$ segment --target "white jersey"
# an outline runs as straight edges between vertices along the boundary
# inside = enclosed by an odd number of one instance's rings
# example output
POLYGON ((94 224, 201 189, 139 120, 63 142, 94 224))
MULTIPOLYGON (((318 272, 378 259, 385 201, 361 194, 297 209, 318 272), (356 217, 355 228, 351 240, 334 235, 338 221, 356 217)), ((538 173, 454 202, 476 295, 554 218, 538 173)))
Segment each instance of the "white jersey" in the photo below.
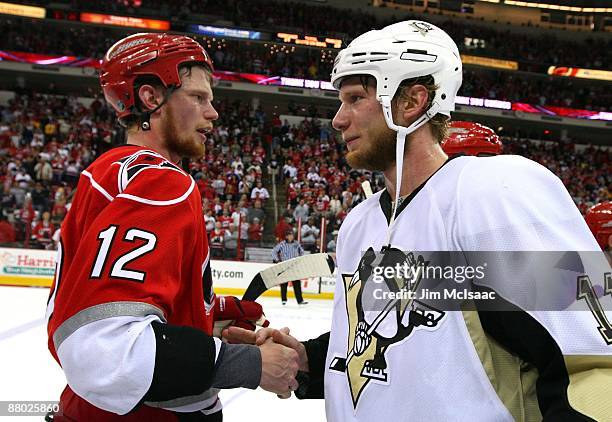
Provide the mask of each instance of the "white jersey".
MULTIPOLYGON (((552 387, 539 383, 536 400, 535 378, 527 376, 529 367, 513 353, 504 352, 509 334, 501 334, 496 342, 489 339, 497 326, 470 317, 468 312, 428 309, 429 324, 415 325, 407 313, 364 311, 357 292, 367 282, 359 277, 360 261, 369 248, 379 252, 386 244, 390 196, 384 191, 376 194, 351 211, 341 227, 337 245, 338 268, 331 333, 325 366, 324 385, 327 419, 332 422, 411 421, 486 421, 539 420, 550 411, 546 393, 559 394, 571 407, 570 412, 580 412, 597 420, 612 420, 612 407, 607 397, 610 387, 609 375, 594 382, 578 372, 589 369, 581 358, 588 355, 604 359, 609 366, 612 348, 598 328, 598 315, 590 312, 560 312, 534 311, 520 312, 528 326, 533 322, 549 341, 550 357, 533 356, 543 380, 546 376, 552 387), (513 364, 506 367, 516 369, 510 381, 497 366, 504 358, 513 364), (562 368, 545 366, 550 358, 562 368), (591 386, 605 381, 607 387, 603 390, 591 386)), ((522 157, 506 155, 493 157, 460 157, 450 160, 403 202, 394 224, 391 245, 402 251, 598 251, 598 246, 561 181, 543 166, 522 157)), ((592 283, 604 286, 602 275, 592 283)), ((586 301, 580 301, 583 310, 590 311, 586 301)))

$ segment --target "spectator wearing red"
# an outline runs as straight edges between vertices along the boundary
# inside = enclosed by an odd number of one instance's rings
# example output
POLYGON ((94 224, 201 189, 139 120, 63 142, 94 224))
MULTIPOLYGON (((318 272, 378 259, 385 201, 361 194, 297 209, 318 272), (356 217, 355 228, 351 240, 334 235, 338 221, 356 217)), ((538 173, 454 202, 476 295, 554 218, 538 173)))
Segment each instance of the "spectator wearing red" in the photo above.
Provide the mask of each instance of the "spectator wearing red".
POLYGON ((264 229, 262 224, 260 224, 260 218, 255 217, 250 224, 248 230, 248 235, 249 243, 253 244, 260 245, 263 238, 263 231, 264 229))
POLYGON ((56 226, 60 226, 67 212, 66 202, 65 199, 58 199, 55 203, 52 209, 51 214, 52 221, 56 226))
POLYGON ((277 243, 285 239, 285 235, 288 231, 292 231, 294 229, 290 223, 290 215, 284 215, 275 227, 274 232, 277 243))
POLYGON ((217 221, 215 224, 215 227, 213 231, 210 235, 210 244, 211 256, 217 258, 222 258, 224 255, 224 243, 227 230, 222 228, 221 222, 217 221))
POLYGON ((0 244, 12 243, 16 241, 16 233, 15 229, 11 223, 7 221, 6 217, 0 212, 0 244))
POLYGON ((230 224, 233 224, 233 219, 230 214, 229 210, 226 206, 219 218, 218 216, 217 222, 221 223, 221 227, 226 230, 229 228, 230 224))
POLYGON ((53 235, 56 229, 55 225, 51 221, 51 215, 49 211, 43 212, 41 220, 35 225, 32 234, 32 238, 42 245, 47 246, 52 245, 52 241, 53 235))
POLYGON ((28 226, 31 226, 32 221, 34 220, 35 212, 33 206, 32 199, 30 193, 27 193, 25 197, 23 205, 19 213, 20 220, 28 226))

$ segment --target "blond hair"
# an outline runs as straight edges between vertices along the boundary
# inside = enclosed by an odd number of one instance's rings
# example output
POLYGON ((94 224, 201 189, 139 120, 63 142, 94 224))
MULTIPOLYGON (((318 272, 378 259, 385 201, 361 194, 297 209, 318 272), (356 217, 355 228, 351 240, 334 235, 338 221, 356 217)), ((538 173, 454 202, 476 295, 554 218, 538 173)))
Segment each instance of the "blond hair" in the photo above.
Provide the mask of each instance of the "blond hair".
MULTIPOLYGON (((392 101, 396 101, 400 99, 410 101, 410 100, 406 93, 409 88, 415 85, 422 85, 427 89, 428 95, 428 100, 425 107, 425 110, 429 109, 436 95, 436 91, 439 87, 434 81, 433 77, 430 75, 419 77, 405 80, 401 82, 395 95, 392 101)), ((442 113, 437 113, 429 122, 434 139, 440 144, 448 135, 450 118, 442 113)))

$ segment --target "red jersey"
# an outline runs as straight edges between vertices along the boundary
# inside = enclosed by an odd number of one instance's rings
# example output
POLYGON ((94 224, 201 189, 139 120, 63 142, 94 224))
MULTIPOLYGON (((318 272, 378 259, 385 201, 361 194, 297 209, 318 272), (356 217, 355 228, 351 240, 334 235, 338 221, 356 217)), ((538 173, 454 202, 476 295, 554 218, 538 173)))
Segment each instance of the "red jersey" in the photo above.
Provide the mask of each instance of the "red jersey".
MULTIPOLYGON (((61 341, 91 320, 99 322, 101 309, 103 318, 129 316, 137 308, 146 315, 155 315, 170 324, 199 328, 211 336, 213 323, 211 311, 214 299, 208 261, 209 249, 205 233, 200 194, 192 177, 154 151, 136 146, 123 146, 106 152, 82 173, 71 207, 61 227, 61 243, 58 255, 58 266, 48 306, 48 347, 59 364, 58 351, 61 341)), ((69 400, 83 401, 79 408, 87 408, 87 420, 97 417, 104 419, 109 413, 91 406, 75 394, 69 400)), ((146 415, 157 412, 159 421, 170 413, 164 410, 141 406, 127 416, 137 420, 142 411, 146 415)))
POLYGON ((50 222, 41 221, 37 223, 32 232, 32 236, 34 236, 38 241, 47 242, 51 242, 55 229, 54 225, 50 222))

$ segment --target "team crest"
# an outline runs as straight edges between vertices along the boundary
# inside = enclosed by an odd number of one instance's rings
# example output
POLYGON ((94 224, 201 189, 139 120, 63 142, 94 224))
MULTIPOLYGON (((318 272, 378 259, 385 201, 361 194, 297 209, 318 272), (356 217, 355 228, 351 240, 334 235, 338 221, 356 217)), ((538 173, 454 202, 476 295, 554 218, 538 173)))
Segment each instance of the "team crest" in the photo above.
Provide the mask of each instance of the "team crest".
POLYGON ((433 27, 429 24, 425 22, 419 21, 413 21, 408 24, 411 26, 415 29, 414 32, 418 32, 422 34, 420 35, 426 36, 429 31, 433 30, 433 27))
POLYGON ((346 356, 334 356, 329 369, 335 374, 346 374, 351 392, 354 408, 356 410, 359 399, 370 382, 389 385, 393 368, 388 365, 385 355, 389 347, 405 342, 415 329, 435 329, 445 316, 445 312, 436 309, 420 301, 404 295, 389 299, 381 298, 382 292, 389 292, 388 297, 403 291, 417 291, 423 275, 416 271, 413 277, 401 278, 396 276, 384 277, 375 269, 393 267, 406 264, 413 268, 424 267, 428 264, 422 256, 416 256, 412 253, 407 254, 395 248, 384 249, 382 253, 376 253, 371 247, 363 256, 354 274, 343 274, 348 321, 348 352, 346 356))
POLYGON ((118 179, 119 185, 119 192, 123 192, 129 183, 141 172, 147 169, 154 168, 160 168, 177 171, 178 173, 184 174, 181 169, 157 153, 150 151, 144 150, 124 158, 117 162, 120 166, 118 179))

